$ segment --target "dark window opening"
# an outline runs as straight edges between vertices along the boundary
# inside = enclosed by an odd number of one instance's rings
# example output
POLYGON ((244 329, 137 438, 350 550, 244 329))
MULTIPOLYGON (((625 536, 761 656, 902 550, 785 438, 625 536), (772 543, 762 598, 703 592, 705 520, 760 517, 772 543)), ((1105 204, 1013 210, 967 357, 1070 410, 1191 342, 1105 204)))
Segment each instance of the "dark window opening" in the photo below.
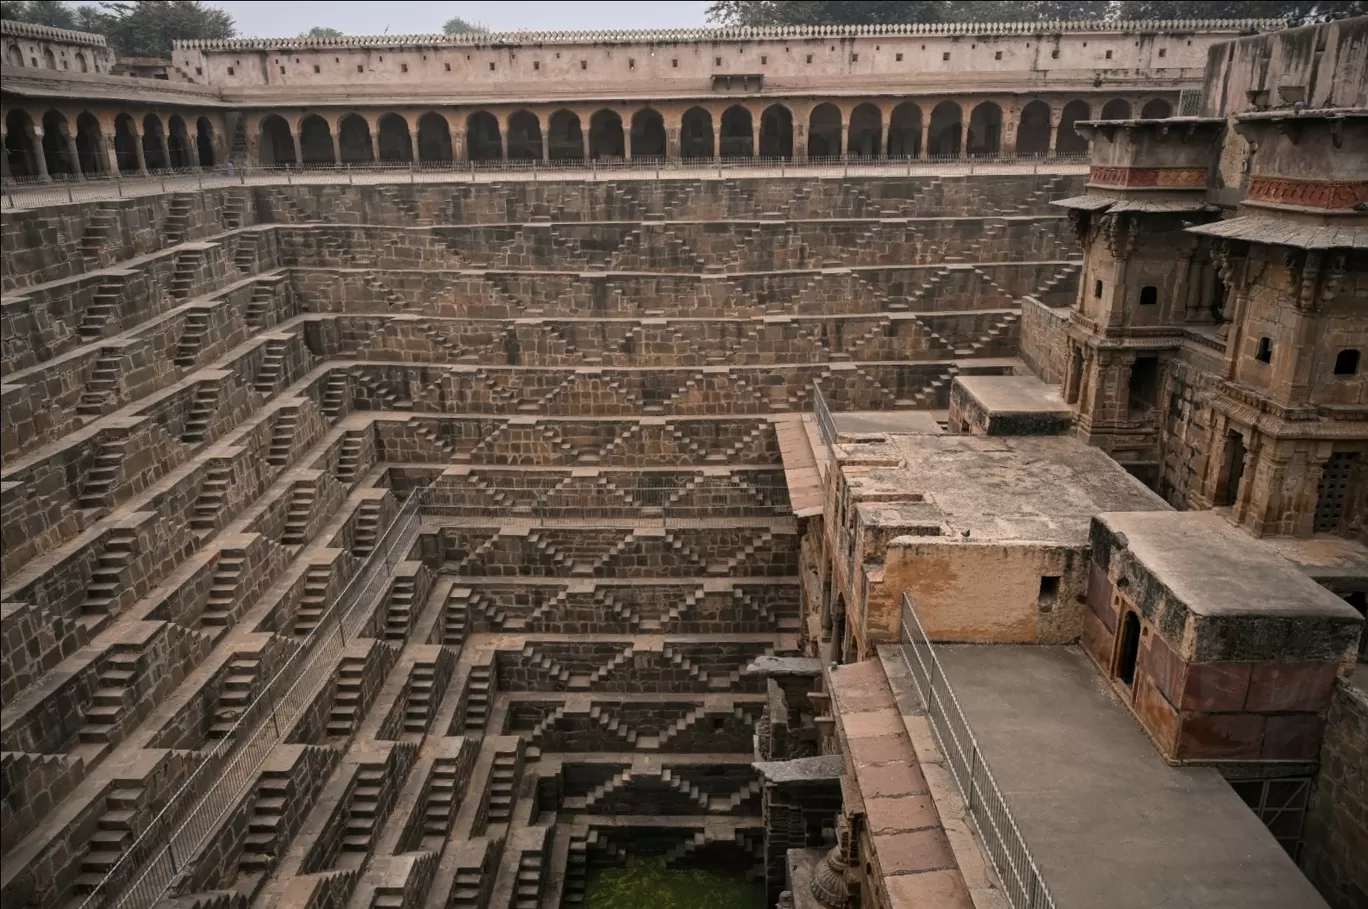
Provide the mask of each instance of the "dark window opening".
POLYGON ((1056 602, 1059 592, 1061 580, 1061 576, 1041 576, 1038 595, 1038 604, 1043 611, 1048 611, 1056 602))
POLYGON ((444 64, 445 66, 445 71, 450 72, 451 70, 451 64, 448 62, 444 64))
POLYGON ((407 73, 409 69, 407 63, 401 63, 401 72, 407 73))
POLYGON ((1162 48, 1158 52, 1158 57, 1162 58, 1166 57, 1166 49, 1162 48))
POLYGON ((230 76, 234 75, 235 73, 234 67, 230 66, 227 69, 227 74, 230 76))
POLYGON ((1002 50, 995 52, 995 60, 1002 60, 1003 56, 1002 50))
POLYGON ((1157 286, 1151 285, 1147 285, 1141 288, 1139 304, 1142 306, 1150 306, 1157 305, 1158 301, 1158 290, 1157 286))
POLYGON ((950 52, 944 52, 942 56, 942 61, 950 61, 950 52))
POLYGON ((1120 645, 1118 655, 1116 675, 1127 687, 1133 686, 1138 656, 1141 632, 1140 620, 1134 611, 1127 611, 1122 624, 1120 645))
POLYGON ((1058 59, 1060 55, 1059 49, 1053 49, 1051 53, 1051 59, 1058 59))
POLYGON ((1272 350, 1271 339, 1267 337, 1262 337, 1259 341, 1255 357, 1257 361, 1266 364, 1271 362, 1272 350))
POLYGON ((635 70, 635 58, 628 58, 628 66, 629 70, 635 70))
POLYGON ((766 65, 767 63, 767 57, 766 55, 762 55, 760 61, 762 65, 766 65))
POLYGON ((362 64, 358 64, 356 68, 356 72, 360 73, 364 72, 364 67, 362 64))
POLYGON ((725 719, 720 717, 713 718, 713 725, 714 731, 721 732, 725 730, 725 719))
POLYGON ((1354 349, 1349 349, 1338 352, 1334 367, 1334 374, 1338 376, 1356 375, 1359 366, 1360 352, 1354 349))
POLYGON ((1130 419, 1141 419, 1149 415, 1157 405, 1159 386, 1159 358, 1154 356, 1143 356, 1136 359, 1131 367, 1128 397, 1128 415, 1130 419))
POLYGON ((315 64, 313 67, 313 71, 317 74, 321 72, 321 69, 319 65, 315 64))
POLYGON ((1113 58, 1113 52, 1109 49, 1105 54, 1105 59, 1109 60, 1113 58))
POLYGON ((1355 494, 1360 456, 1360 452, 1334 452, 1323 466, 1318 488, 1317 503, 1314 518, 1313 531, 1317 533, 1339 533, 1341 523, 1348 513, 1355 494))
POLYGON ((1245 452, 1243 436, 1236 432, 1232 432, 1227 436, 1226 447, 1225 480, 1218 490, 1215 502, 1217 506, 1230 506, 1236 503, 1240 489, 1245 458, 1245 452))
POLYGON ((540 67, 540 62, 538 61, 534 61, 534 66, 533 64, 534 71, 539 71, 540 67))
POLYGON ((805 63, 810 64, 813 62, 813 54, 807 54, 805 63))
POLYGON ((722 63, 722 59, 720 56, 716 56, 718 57, 715 57, 715 65, 720 66, 722 63))
POLYGON ((898 52, 895 56, 896 62, 903 62, 903 54, 898 52))
POLYGON ((580 62, 581 66, 581 70, 587 70, 587 60, 581 60, 580 62))
POLYGON ((1094 286, 1094 298, 1101 299, 1103 295, 1103 282, 1100 280, 1096 280, 1094 286))
POLYGON ((853 63, 858 62, 859 58, 858 53, 852 53, 849 60, 853 63))

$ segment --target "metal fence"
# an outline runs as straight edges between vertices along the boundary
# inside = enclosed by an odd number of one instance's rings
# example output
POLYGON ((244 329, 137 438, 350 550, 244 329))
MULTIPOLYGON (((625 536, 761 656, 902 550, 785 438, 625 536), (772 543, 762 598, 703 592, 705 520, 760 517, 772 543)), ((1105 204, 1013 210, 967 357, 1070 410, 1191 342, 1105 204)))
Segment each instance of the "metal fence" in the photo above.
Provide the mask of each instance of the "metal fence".
POLYGON ((256 780, 258 768, 332 677, 332 668, 346 644, 362 630, 374 601, 385 588, 396 564, 406 558, 418 534, 418 499, 411 495, 316 627, 236 720, 231 730, 216 745, 81 905, 82 909, 146 909, 158 902, 183 868, 209 840, 256 780))
POLYGON ((1055 909, 1055 903, 970 729, 933 647, 908 595, 904 592, 902 600, 902 648, 948 767, 965 802, 966 810, 977 826, 986 852, 999 878, 1009 903, 1015 909, 1055 909))
POLYGON ((833 416, 820 388, 813 384, 813 412, 822 440, 829 448, 835 444, 838 436, 833 416))
POLYGON ((329 184, 460 183, 519 180, 680 179, 711 179, 768 177, 925 176, 964 174, 1076 173, 1087 167, 1088 155, 1032 156, 998 155, 966 157, 956 156, 856 158, 809 158, 799 161, 776 158, 673 159, 522 161, 486 161, 430 163, 385 163, 259 166, 255 165, 229 165, 204 168, 170 169, 147 174, 96 174, 84 177, 58 175, 46 181, 35 178, 6 178, 1 187, 6 209, 251 185, 329 184))

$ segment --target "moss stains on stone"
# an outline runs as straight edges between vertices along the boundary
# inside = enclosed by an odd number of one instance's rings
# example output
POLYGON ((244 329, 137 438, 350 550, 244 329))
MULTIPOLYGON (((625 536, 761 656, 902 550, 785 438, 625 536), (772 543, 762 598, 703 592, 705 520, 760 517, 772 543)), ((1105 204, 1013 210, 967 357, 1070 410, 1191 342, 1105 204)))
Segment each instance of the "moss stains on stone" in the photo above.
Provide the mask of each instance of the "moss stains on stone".
POLYGON ((764 909, 765 903, 763 882, 748 880, 744 875, 721 873, 698 869, 666 869, 656 860, 631 861, 626 867, 602 869, 592 872, 587 883, 584 906, 588 909, 764 909))

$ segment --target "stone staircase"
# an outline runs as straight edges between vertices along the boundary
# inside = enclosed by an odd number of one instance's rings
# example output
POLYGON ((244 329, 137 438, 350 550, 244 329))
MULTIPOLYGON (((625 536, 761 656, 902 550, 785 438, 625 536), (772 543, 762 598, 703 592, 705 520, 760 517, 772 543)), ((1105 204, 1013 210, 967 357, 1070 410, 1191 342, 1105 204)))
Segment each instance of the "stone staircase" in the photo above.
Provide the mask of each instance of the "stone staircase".
POLYGON ((203 310, 191 310, 184 316, 184 322, 173 359, 175 365, 182 368, 189 368, 197 365, 197 361, 210 327, 210 314, 203 310))
POLYGON ((410 575, 396 577, 391 588, 386 610, 383 634, 384 639, 402 642, 407 641, 414 616, 416 591, 416 578, 410 575))
POLYGON ((291 463, 295 438, 301 415, 299 405, 287 405, 278 410, 272 427, 270 447, 266 459, 267 463, 275 467, 282 467, 291 463))
POLYGON ((463 727, 468 732, 483 730, 487 722, 491 703, 491 667, 487 665, 476 665, 471 668, 468 679, 464 710, 463 727))
POLYGON ((510 819, 515 798, 518 772, 518 755, 514 752, 495 752, 489 783, 488 818, 489 823, 507 823, 510 819))
POLYGON ((110 615, 116 609, 122 594, 128 584, 127 574, 136 554, 138 541, 136 533, 126 530, 111 530, 85 589, 86 595, 81 607, 82 614, 87 616, 110 615))
POLYGON ((289 350, 289 342, 278 339, 268 339, 263 347, 261 363, 252 386, 263 395, 270 396, 280 390, 285 371, 289 350))
POLYGON ((111 234, 118 224, 119 216, 117 212, 106 206, 97 204, 86 223, 80 242, 80 250, 86 271, 93 271, 101 267, 104 248, 111 234))
POLYGON ((355 726, 360 717, 363 681, 365 676, 366 660, 356 657, 345 657, 339 666, 334 696, 326 727, 327 735, 331 738, 349 738, 355 730, 355 726))
POLYGON ((212 573, 207 601, 199 621, 200 627, 225 627, 232 624, 239 590, 244 580, 244 570, 247 560, 247 554, 244 550, 226 549, 219 556, 212 573))
POLYGON ((117 324, 117 317, 121 310, 128 277, 127 273, 117 272, 104 276, 100 280, 90 302, 83 311, 77 331, 82 343, 90 343, 105 335, 107 326, 113 321, 117 324))
POLYGON ((127 455, 128 438, 121 436, 104 438, 92 465, 86 473, 78 498, 77 504, 84 509, 93 509, 109 507, 113 504, 113 494, 118 484, 127 455))
POLYGON ((527 850, 520 854, 518 867, 515 881, 514 898, 512 909, 540 909, 540 901, 542 889, 542 876, 543 856, 541 850, 527 850))
POLYGON ((336 477, 343 486, 348 487, 355 483, 359 475, 363 445, 361 435, 355 432, 347 432, 343 435, 339 451, 336 477))
MULTIPOLYGON (((379 803, 385 785, 386 771, 382 766, 364 765, 357 772, 355 785, 352 790, 340 850, 354 855, 357 865, 370 853, 377 825, 381 821, 379 803)), ((340 862, 347 865, 352 864, 344 858, 340 862)))
POLYGON ((116 351, 102 352, 94 365, 84 387, 83 393, 76 406, 76 413, 82 416, 95 417, 101 416, 108 411, 118 396, 121 358, 120 353, 116 351))
POLYGON ((79 740, 83 743, 112 743, 119 732, 120 723, 129 704, 132 688, 140 673, 143 656, 142 648, 115 650, 108 654, 100 668, 89 704, 84 711, 83 724, 79 730, 79 740))
POLYGON ((211 740, 221 739, 227 735, 252 700, 253 692, 261 672, 261 659, 257 657, 236 656, 228 663, 214 707, 210 714, 211 720, 207 736, 211 740))
POLYGON ((291 634, 297 638, 305 637, 317 627, 329 604, 327 591, 331 577, 331 569, 324 565, 310 565, 305 572, 303 593, 293 620, 291 634))
POLYGON ((368 556, 374 549, 380 533, 381 509, 380 501, 373 499, 367 499, 360 502, 355 519, 351 551, 354 556, 361 558, 368 556))
POLYGON ((145 788, 114 784, 119 787, 113 789, 104 796, 104 811, 95 820, 95 828, 79 861, 78 874, 73 884, 75 894, 85 896, 95 892, 136 839, 134 823, 146 797, 145 788))
POLYGON ((221 380, 214 379, 200 382, 196 384, 190 412, 182 429, 181 441, 187 444, 197 445, 205 441, 209 434, 212 426, 222 388, 221 380))
POLYGON ((309 540, 309 525, 317 502, 316 498, 317 490, 312 484, 300 482, 293 485, 290 490, 289 499, 280 541, 284 545, 302 545, 309 540))
POLYGON ((280 845, 279 830, 287 805, 294 793, 290 772, 267 769, 263 773, 257 787, 238 864, 239 869, 248 874, 266 873, 275 863, 280 845))
POLYGON ((193 212, 193 203, 191 197, 181 194, 171 194, 168 198, 168 208, 167 215, 162 228, 164 247, 174 246, 185 242, 188 238, 189 223, 193 212))

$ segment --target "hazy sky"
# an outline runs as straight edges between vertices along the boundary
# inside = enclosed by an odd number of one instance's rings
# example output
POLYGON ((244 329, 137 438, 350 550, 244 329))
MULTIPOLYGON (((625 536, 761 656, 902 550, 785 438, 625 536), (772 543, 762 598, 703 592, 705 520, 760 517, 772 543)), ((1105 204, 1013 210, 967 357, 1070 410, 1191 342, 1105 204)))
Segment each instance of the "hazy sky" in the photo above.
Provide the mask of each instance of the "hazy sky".
POLYGON ((708 0, 652 0, 648 2, 564 0, 549 2, 442 2, 351 0, 344 2, 266 2, 262 0, 227 1, 209 0, 210 5, 222 8, 234 17, 239 33, 247 37, 292 37, 314 26, 332 27, 353 35, 438 33, 446 20, 456 15, 498 31, 656 28, 705 26, 708 0))

